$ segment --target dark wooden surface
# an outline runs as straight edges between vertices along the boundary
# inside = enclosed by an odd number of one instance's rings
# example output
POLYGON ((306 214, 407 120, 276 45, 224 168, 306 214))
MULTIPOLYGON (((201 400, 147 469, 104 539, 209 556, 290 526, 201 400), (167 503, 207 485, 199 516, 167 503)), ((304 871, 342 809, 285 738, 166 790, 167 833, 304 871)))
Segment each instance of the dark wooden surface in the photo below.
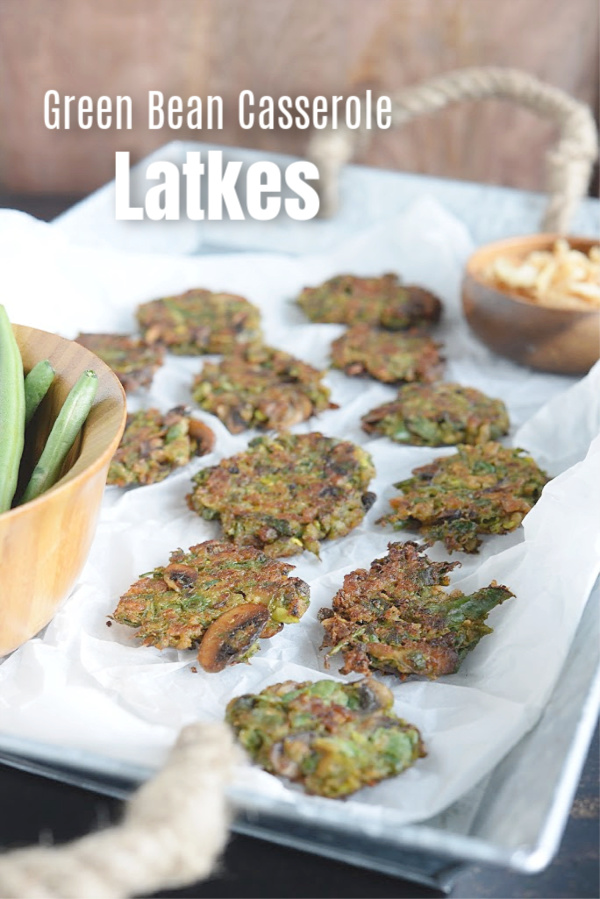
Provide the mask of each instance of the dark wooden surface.
MULTIPOLYGON (((249 89, 259 96, 363 95, 367 87, 385 95, 456 68, 485 65, 519 67, 597 109, 598 100, 598 0, 298 0, 103 0, 99 4, 78 0, 53 0, 49 16, 47 0, 4 0, 0 4, 0 182, 7 190, 91 191, 113 177, 115 150, 129 150, 136 161, 171 140, 198 139, 271 151, 303 154, 308 132, 299 129, 243 130, 238 123, 237 104, 240 91, 249 89), (132 96, 132 131, 93 128, 47 129, 43 120, 43 98, 49 88, 68 96, 132 96), (148 90, 162 90, 166 96, 222 96, 225 108, 223 130, 148 129, 148 90)), ((401 127, 374 133, 372 143, 361 152, 360 162, 392 169, 542 190, 545 180, 544 152, 555 142, 556 130, 551 123, 507 101, 466 102, 401 127)))
MULTIPOLYGON (((156 895, 176 899, 211 899, 269 899, 275 897, 290 899, 338 899, 355 897, 363 899, 415 899, 444 896, 441 892, 417 886, 412 883, 247 837, 233 835, 216 875, 209 880, 180 890, 156 895)), ((534 899, 596 899, 599 895, 598 860, 599 829, 598 824, 598 737, 597 733, 592 744, 559 851, 552 864, 539 875, 523 876, 502 868, 468 866, 456 877, 451 899, 520 899, 525 896, 534 899)), ((41 842, 45 845, 62 843, 118 820, 122 806, 121 802, 0 765, 0 793, 3 809, 11 811, 0 816, 0 849, 14 848, 41 842)))
MULTIPOLYGON (((382 875, 247 837, 234 835, 231 840, 216 876, 203 883, 159 896, 240 899, 279 897, 318 899, 395 897, 399 899, 442 896, 441 892, 417 886, 407 881, 382 875)), ((456 878, 452 892, 453 899, 525 899, 596 899, 600 894, 599 871, 599 734, 597 729, 582 775, 559 852, 550 866, 539 875, 523 876, 502 868, 467 866, 456 878)), ((38 843, 61 843, 118 820, 123 804, 90 792, 0 765, 0 795, 4 814, 0 815, 0 850, 38 843)), ((74 197, 28 197, 0 194, 0 207, 21 209, 48 221, 75 201, 74 197)))

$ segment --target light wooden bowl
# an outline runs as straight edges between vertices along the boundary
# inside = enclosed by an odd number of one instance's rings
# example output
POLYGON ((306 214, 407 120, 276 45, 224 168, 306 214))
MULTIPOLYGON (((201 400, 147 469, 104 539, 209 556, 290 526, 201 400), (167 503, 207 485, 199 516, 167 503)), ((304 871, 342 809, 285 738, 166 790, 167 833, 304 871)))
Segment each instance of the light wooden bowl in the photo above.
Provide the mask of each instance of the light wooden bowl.
MULTIPOLYGON (((494 258, 500 256, 520 260, 533 251, 550 249, 560 235, 552 234, 540 234, 513 238, 485 245, 475 252, 468 260, 462 287, 463 308, 467 320, 474 333, 492 350, 519 363, 544 371, 573 375, 585 374, 600 357, 600 310, 573 310, 550 308, 532 303, 515 293, 490 285, 484 275, 494 258)), ((587 252, 598 240, 575 237, 566 237, 572 248, 587 252)))
POLYGON ((58 606, 72 588, 86 560, 95 531, 109 463, 118 445, 125 425, 126 411, 125 394, 117 378, 109 368, 88 350, 76 343, 47 332, 16 325, 14 329, 26 372, 42 359, 49 359, 57 373, 54 383, 36 414, 36 442, 38 447, 43 443, 68 392, 83 371, 90 368, 96 372, 99 380, 96 398, 80 438, 66 461, 60 481, 39 498, 0 515, 0 656, 12 651, 34 635, 50 621, 58 606))

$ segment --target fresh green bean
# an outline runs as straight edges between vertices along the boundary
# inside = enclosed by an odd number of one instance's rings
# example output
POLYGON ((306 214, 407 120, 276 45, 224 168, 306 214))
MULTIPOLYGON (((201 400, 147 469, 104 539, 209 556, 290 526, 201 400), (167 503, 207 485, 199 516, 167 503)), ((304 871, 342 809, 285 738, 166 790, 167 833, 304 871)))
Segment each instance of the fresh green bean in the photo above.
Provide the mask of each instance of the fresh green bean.
POLYGON ((94 400, 98 384, 97 375, 91 370, 87 370, 79 378, 69 393, 57 417, 40 458, 25 489, 21 502, 25 503, 37 497, 55 484, 64 461, 88 415, 94 400))
POLYGON ((53 381, 55 373, 51 363, 47 360, 42 360, 34 366, 25 378, 25 424, 28 425, 42 400, 46 394, 53 381))
POLYGON ((25 411, 24 383, 22 358, 9 320, 4 306, 0 304, 0 513, 7 511, 10 507, 17 486, 19 467, 24 445, 25 411))

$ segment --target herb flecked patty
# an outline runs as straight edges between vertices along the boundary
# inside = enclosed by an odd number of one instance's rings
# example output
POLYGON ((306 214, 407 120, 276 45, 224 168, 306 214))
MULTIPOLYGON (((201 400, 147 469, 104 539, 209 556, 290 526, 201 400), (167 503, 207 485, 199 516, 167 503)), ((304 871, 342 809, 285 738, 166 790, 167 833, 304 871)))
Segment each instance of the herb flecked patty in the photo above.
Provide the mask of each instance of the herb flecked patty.
POLYGON ((285 624, 297 623, 309 606, 309 587, 303 580, 287 576, 294 566, 273 560, 251 547, 237 547, 216 541, 208 541, 191 547, 186 554, 180 549, 170 554, 169 564, 141 577, 121 598, 113 617, 116 621, 139 629, 137 635, 145 645, 152 645, 162 649, 169 647, 185 650, 200 643, 198 658, 205 670, 216 673, 231 664, 248 660, 259 648, 258 639, 267 639, 278 633, 285 624))
POLYGON ((509 420, 505 405, 501 400, 490 398, 476 389, 453 383, 439 382, 434 384, 408 384, 400 388, 397 398, 372 410, 362 417, 362 427, 368 434, 377 433, 382 434, 399 443, 429 446, 438 446, 460 444, 477 444, 497 439, 509 432, 509 420))
POLYGON ((393 694, 387 687, 369 678, 347 684, 324 679, 313 683, 288 681, 268 687, 258 694, 246 694, 229 701, 225 718, 233 728, 241 744, 255 762, 267 771, 300 783, 308 793, 333 798, 341 798, 400 773, 426 754, 419 731, 393 713, 393 694))
POLYGON ((366 490, 375 471, 369 454, 351 442, 334 439, 314 432, 305 435, 282 434, 275 437, 257 437, 251 441, 247 450, 222 461, 217 465, 200 470, 193 479, 195 488, 188 498, 189 507, 207 519, 220 519, 224 535, 234 543, 257 546, 270 556, 289 556, 307 549, 318 555, 320 540, 337 538, 347 534, 360 523, 375 497, 366 490))
POLYGON ((185 407, 176 407, 164 414, 154 408, 128 414, 125 430, 120 444, 109 466, 107 484, 122 487, 133 485, 148 485, 162 481, 175 469, 188 464, 194 455, 203 455, 210 452, 214 444, 214 434, 206 424, 192 418, 185 407))
POLYGON ((341 369, 348 375, 355 376, 367 375, 386 383, 422 381, 432 382, 441 376, 443 361, 439 351, 441 344, 420 333, 397 333, 360 324, 348 329, 345 333, 332 343, 332 366, 341 369))
POLYGON ((159 345, 150 346, 138 338, 134 338, 127 335, 95 333, 80 333, 74 340, 88 349, 108 365, 117 376, 126 391, 131 392, 141 387, 148 387, 152 382, 154 374, 163 363, 164 359, 164 348, 159 345))
POLYGON ((394 484, 403 494, 390 500, 392 512, 380 519, 379 523, 390 523, 395 529, 406 528, 419 530, 428 540, 442 540, 449 551, 460 550, 469 553, 477 552, 481 542, 477 534, 505 534, 517 528, 538 499, 549 478, 522 449, 505 448, 494 441, 474 446, 460 445, 455 454, 435 459, 430 463, 413 470, 413 477, 394 484))
POLYGON ((282 430, 290 427, 328 408, 337 408, 329 402, 330 390, 322 383, 323 373, 282 350, 260 345, 253 345, 239 351, 217 363, 206 363, 193 382, 192 397, 203 409, 216 415, 232 433, 239 433, 248 428, 282 430))
POLYGON ((296 301, 312 322, 337 323, 352 325, 362 323, 381 326, 393 330, 400 330, 412 327, 435 324, 441 316, 441 301, 430 292, 414 285, 403 285, 396 274, 389 273, 382 276, 367 278, 344 274, 330 279, 318 286, 305 288, 296 301))
POLYGON ((224 293, 214 293, 204 289, 192 289, 180 295, 158 299, 139 305, 137 312, 137 318, 145 341, 150 344, 161 343, 172 353, 183 355, 215 354, 232 352, 237 346, 260 339, 260 311, 246 299, 240 296, 224 293))
POLYGON ((372 561, 370 570, 358 569, 345 576, 343 586, 334 596, 331 609, 322 609, 319 616, 325 630, 323 648, 329 648, 329 656, 341 652, 344 660, 343 674, 354 672, 367 675, 371 669, 397 675, 403 680, 412 674, 434 678, 456 672, 466 654, 474 648, 481 638, 493 630, 485 624, 487 613, 513 595, 508 589, 493 582, 487 587, 467 596, 457 590, 447 593, 443 588, 449 584, 448 572, 461 563, 432 562, 416 543, 389 543, 389 555, 372 561))

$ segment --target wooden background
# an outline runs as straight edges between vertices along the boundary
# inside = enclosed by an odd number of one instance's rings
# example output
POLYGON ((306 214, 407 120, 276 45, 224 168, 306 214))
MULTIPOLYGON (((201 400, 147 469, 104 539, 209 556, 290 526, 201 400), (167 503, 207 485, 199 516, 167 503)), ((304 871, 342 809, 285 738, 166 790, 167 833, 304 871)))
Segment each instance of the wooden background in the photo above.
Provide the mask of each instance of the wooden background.
MULTIPOLYGON (((303 153, 308 132, 241 130, 237 123, 237 96, 248 87, 258 95, 351 94, 370 88, 386 93, 456 67, 487 64, 521 67, 598 108, 598 0, 99 0, 0 0, 0 187, 7 191, 85 193, 114 177, 114 151, 131 150, 134 160, 172 139, 193 139, 303 153), (74 95, 130 94, 140 123, 134 131, 49 131, 43 124, 43 95, 49 88, 74 95), (166 95, 221 94, 225 101, 225 131, 147 130, 147 91, 162 90, 166 95)), ((398 130, 378 133, 361 161, 390 168, 538 189, 543 187, 543 153, 555 137, 552 127, 531 114, 497 100, 463 105, 398 130)))

